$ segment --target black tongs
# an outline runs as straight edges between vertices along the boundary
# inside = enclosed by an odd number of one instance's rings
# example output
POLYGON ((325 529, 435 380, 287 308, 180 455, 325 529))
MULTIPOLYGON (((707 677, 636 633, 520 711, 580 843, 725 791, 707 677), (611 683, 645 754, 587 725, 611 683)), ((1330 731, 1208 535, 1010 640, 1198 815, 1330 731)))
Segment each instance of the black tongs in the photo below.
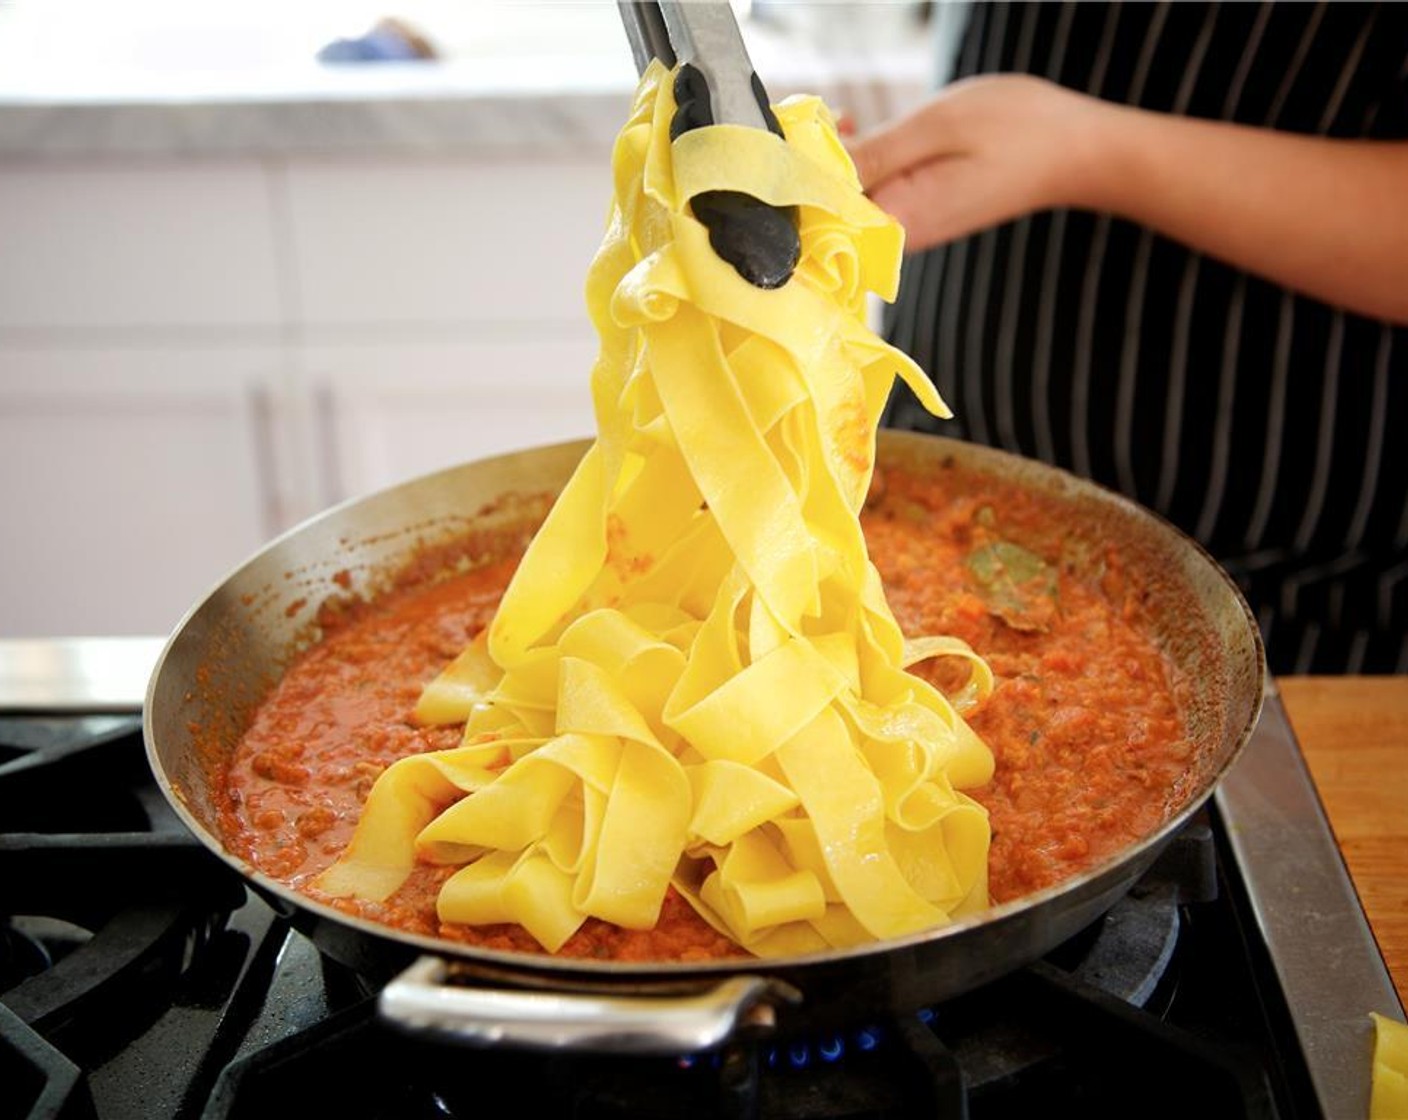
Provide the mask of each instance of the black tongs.
MULTIPOLYGON (((728 0, 660 0, 656 2, 617 0, 639 72, 643 72, 653 58, 676 71, 674 93, 677 109, 670 128, 672 141, 693 128, 725 123, 761 128, 783 135, 761 82, 751 64, 728 0)), ((707 191, 689 200, 695 217, 709 229, 712 249, 745 279, 761 289, 779 288, 791 277, 801 255, 795 207, 777 208, 749 195, 734 191, 707 191)))

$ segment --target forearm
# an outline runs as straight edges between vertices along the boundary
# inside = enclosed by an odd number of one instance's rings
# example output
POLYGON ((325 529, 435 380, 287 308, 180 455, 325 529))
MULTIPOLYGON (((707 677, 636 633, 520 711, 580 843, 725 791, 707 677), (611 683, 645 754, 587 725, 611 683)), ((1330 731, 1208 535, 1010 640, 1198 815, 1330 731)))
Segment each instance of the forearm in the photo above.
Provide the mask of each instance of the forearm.
POLYGON ((1219 259, 1287 287, 1369 316, 1408 324, 1408 143, 1324 139, 1109 106, 1100 109, 1101 147, 1088 175, 1075 179, 1077 196, 1063 201, 1117 214, 1219 259))

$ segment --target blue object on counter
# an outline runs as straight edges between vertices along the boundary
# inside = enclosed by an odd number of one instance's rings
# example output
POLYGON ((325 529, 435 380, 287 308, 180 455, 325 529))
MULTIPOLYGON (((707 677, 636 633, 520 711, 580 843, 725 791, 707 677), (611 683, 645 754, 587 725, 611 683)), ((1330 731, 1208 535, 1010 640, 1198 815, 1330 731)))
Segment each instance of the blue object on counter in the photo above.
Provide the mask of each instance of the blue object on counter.
POLYGON ((360 37, 348 39, 338 39, 321 48, 316 55, 319 62, 334 63, 424 60, 427 56, 424 46, 410 39, 396 25, 378 24, 360 37))

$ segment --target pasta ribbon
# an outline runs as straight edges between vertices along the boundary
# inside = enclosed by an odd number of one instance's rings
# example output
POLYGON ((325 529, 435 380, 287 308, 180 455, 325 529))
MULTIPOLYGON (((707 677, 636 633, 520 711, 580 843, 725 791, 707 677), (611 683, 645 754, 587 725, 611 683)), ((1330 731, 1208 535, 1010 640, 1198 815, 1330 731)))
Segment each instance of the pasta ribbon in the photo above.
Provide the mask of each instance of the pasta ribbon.
POLYGON ((417 859, 456 866, 437 899, 442 921, 522 924, 548 951, 559 949, 589 916, 631 928, 652 927, 672 886, 714 927, 760 956, 820 950, 925 930, 987 906, 988 816, 962 789, 988 781, 994 759, 963 719, 992 692, 991 671, 961 640, 942 636, 905 639, 889 608, 858 522, 873 470, 878 417, 898 375, 934 414, 948 415, 927 377, 864 325, 866 292, 894 297, 902 247, 901 228, 865 198, 827 110, 817 98, 792 99, 775 108, 786 137, 724 125, 668 136, 674 107, 670 75, 657 63, 648 68, 614 152, 615 199, 606 238, 588 274, 587 303, 602 344, 591 376, 598 434, 522 559, 489 628, 424 691, 415 713, 425 723, 465 724, 462 746, 399 760, 373 786, 350 847, 317 884, 325 893, 381 900, 396 892, 417 859), (714 254, 688 200, 711 190, 736 190, 797 211, 803 254, 792 281, 772 291, 753 288, 714 254), (953 702, 907 669, 933 656, 969 661, 968 684, 953 702))
POLYGON ((1373 1047, 1369 1120, 1389 1120, 1408 1116, 1408 1025, 1371 1012, 1375 1030, 1375 1043, 1373 1047))

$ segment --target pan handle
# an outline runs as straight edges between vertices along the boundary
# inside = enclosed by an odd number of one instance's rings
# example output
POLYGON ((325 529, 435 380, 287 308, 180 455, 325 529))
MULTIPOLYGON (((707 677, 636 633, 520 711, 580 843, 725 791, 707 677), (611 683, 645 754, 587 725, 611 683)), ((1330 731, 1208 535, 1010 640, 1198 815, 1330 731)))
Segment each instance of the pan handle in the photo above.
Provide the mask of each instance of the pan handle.
POLYGON ((757 975, 732 975, 715 984, 685 991, 676 986, 658 994, 617 995, 600 992, 523 990, 455 984, 447 960, 424 955, 383 988, 378 1007, 381 1016, 396 1027, 412 1032, 430 1034, 473 1045, 630 1054, 687 1055, 715 1047, 741 1026, 770 1027, 775 1024, 774 1002, 801 998, 791 986, 757 975))

